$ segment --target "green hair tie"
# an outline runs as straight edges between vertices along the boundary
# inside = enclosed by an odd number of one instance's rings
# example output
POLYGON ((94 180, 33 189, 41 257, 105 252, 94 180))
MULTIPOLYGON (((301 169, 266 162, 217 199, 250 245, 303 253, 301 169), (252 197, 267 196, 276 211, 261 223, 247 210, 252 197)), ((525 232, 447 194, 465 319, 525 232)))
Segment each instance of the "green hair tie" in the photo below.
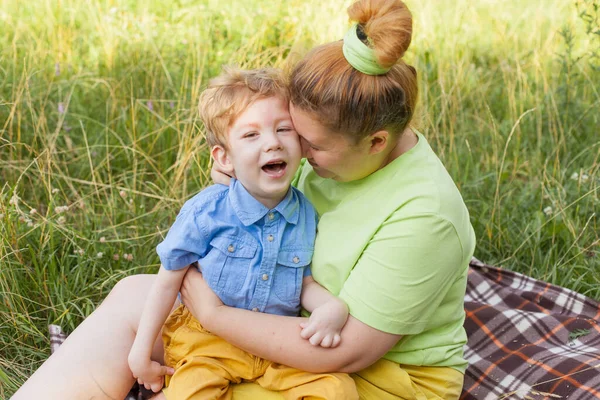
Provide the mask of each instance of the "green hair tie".
POLYGON ((343 41, 343 53, 347 61, 357 70, 368 75, 381 75, 386 73, 392 68, 384 68, 378 63, 373 49, 369 47, 358 38, 357 31, 357 24, 353 24, 345 35, 343 41))

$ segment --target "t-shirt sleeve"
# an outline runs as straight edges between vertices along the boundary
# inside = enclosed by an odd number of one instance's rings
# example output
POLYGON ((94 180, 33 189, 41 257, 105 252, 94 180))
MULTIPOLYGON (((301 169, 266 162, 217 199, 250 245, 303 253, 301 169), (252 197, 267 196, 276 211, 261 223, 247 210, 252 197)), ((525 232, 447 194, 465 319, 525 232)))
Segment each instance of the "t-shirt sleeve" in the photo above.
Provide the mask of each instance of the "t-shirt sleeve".
POLYGON ((207 250, 208 236, 202 226, 199 209, 184 206, 171 227, 164 241, 159 244, 156 249, 162 264, 165 269, 170 270, 176 270, 181 269, 199 260, 200 257, 204 256, 207 250))
POLYGON ((457 233, 452 224, 436 215, 420 215, 404 217, 396 211, 380 228, 369 242, 341 290, 340 296, 349 306, 350 314, 362 322, 372 327, 385 332, 403 335, 416 334, 422 332, 448 292, 454 281, 459 278, 460 272, 463 267, 462 247, 457 233))

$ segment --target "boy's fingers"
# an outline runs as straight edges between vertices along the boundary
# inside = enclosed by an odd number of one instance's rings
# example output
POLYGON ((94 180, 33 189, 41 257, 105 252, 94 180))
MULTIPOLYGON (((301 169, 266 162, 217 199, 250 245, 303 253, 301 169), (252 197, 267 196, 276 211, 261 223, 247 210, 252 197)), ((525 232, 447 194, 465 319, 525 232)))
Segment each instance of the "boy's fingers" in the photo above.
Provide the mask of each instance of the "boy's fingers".
POLYGON ((333 339, 332 339, 331 335, 326 335, 322 341, 321 342, 321 347, 327 348, 331 347, 333 339))
POLYGON ((339 334, 336 334, 333 339, 332 347, 334 348, 338 346, 340 344, 341 340, 341 338, 339 334))
POLYGON ((303 339, 307 339, 314 335, 316 330, 314 326, 313 325, 309 325, 301 331, 301 336, 303 339))
POLYGON ((163 385, 163 379, 159 379, 159 380, 151 385, 151 390, 155 393, 159 392, 162 389, 163 385))
POLYGON ((321 343, 322 339, 322 334, 319 332, 318 332, 311 337, 310 337, 309 341, 313 346, 317 346, 321 343))
POLYGON ((173 375, 175 371, 174 370, 173 368, 167 366, 163 366, 162 368, 161 375, 169 375, 169 376, 173 375))

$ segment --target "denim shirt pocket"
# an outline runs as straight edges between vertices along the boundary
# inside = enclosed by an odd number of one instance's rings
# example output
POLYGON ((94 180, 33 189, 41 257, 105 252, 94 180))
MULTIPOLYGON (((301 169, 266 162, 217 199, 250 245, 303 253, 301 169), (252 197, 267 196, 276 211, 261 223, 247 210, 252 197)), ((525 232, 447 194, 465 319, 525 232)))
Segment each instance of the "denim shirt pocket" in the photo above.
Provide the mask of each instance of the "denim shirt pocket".
POLYGON ((283 302, 290 303, 294 305, 299 304, 304 270, 310 265, 312 258, 313 248, 281 248, 278 255, 277 265, 275 269, 273 286, 275 295, 283 302))
POLYGON ((224 236, 217 236, 210 241, 211 253, 215 253, 211 261, 214 261, 214 265, 207 265, 202 267, 208 272, 208 281, 211 287, 224 294, 228 295, 232 295, 241 290, 244 285, 250 269, 252 261, 257 251, 258 245, 252 238, 243 240, 238 237, 224 236))

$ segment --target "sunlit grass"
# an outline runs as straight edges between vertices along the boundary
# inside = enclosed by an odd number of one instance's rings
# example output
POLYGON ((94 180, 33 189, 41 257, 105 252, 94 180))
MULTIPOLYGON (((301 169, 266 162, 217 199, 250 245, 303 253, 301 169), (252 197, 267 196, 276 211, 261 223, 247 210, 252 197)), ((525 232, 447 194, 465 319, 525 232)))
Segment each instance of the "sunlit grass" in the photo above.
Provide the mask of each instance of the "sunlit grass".
MULTIPOLYGON (((49 353, 45 325, 57 322, 70 332, 101 300, 121 277, 131 274, 154 271, 158 265, 154 248, 183 202, 208 183, 209 158, 196 115, 196 99, 208 79, 218 73, 225 62, 251 67, 269 64, 283 67, 313 45, 341 38, 348 24, 338 2, 310 0, 275 3, 268 0, 184 2, 82 1, 73 0, 28 2, 0 0, 0 357, 0 399, 9 396, 49 353)), ((406 59, 418 69, 421 93, 418 125, 442 158, 465 198, 478 239, 476 257, 567 287, 600 300, 599 220, 600 148, 600 75, 587 55, 600 47, 578 16, 574 3, 566 0, 507 1, 409 1, 415 17, 414 40, 406 59), (565 31, 575 36, 569 45, 565 31)))

